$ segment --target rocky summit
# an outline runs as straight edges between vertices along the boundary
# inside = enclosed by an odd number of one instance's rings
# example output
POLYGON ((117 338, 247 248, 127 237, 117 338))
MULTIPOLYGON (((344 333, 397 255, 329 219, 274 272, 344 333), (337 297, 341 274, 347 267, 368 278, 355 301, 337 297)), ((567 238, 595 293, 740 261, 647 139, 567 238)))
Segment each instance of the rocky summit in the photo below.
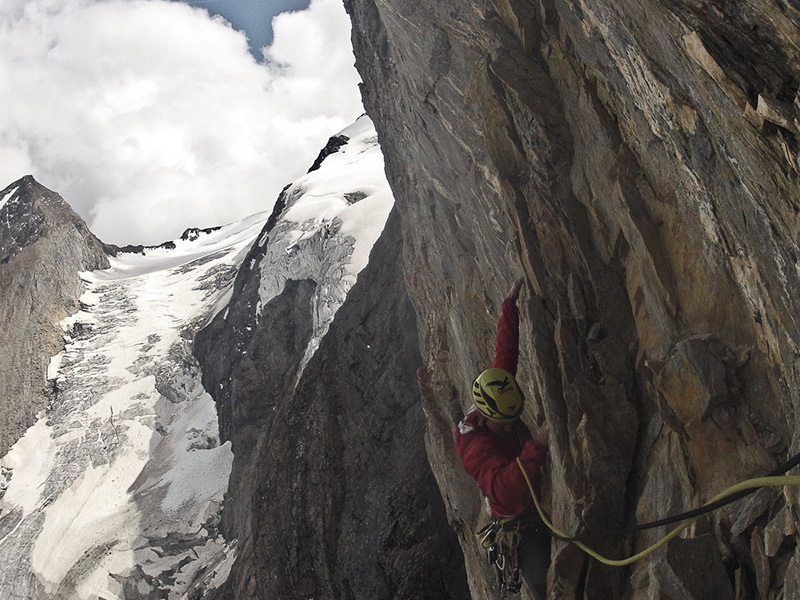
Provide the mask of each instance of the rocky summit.
MULTIPOLYGON (((648 2, 624 0, 455 0, 346 0, 366 109, 375 121, 402 224, 405 280, 420 326, 420 352, 431 378, 426 403, 429 458, 465 556, 472 598, 494 598, 489 573, 473 532, 488 518, 474 483, 463 476, 449 437, 469 401, 469 382, 491 360, 493 329, 504 293, 515 278, 523 276, 520 380, 529 398, 524 417, 529 424, 547 423, 551 431, 548 501, 554 523, 613 559, 631 555, 661 539, 665 528, 608 538, 604 533, 697 507, 731 484, 768 473, 800 449, 800 385, 797 362, 800 345, 800 272, 798 265, 800 98, 800 10, 794 2, 648 2)), ((650 557, 624 567, 605 566, 569 544, 554 541, 549 586, 552 598, 800 598, 797 488, 769 488, 705 517, 650 557)))
POLYGON ((53 391, 45 383, 51 357, 61 351, 64 345, 60 321, 78 310, 83 287, 78 272, 107 267, 108 261, 103 245, 91 234, 83 221, 59 195, 41 185, 28 175, 0 191, 0 321, 0 347, 8 350, 0 352, 0 453, 4 454, 35 420, 38 412, 45 409, 53 391))

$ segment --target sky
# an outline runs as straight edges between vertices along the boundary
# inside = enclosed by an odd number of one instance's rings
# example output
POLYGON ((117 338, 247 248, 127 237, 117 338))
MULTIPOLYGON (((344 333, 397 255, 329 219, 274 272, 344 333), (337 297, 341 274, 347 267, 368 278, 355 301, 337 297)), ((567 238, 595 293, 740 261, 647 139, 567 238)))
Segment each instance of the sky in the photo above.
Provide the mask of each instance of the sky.
POLYGON ((235 29, 246 32, 251 53, 259 61, 265 59, 261 49, 272 44, 273 38, 271 22, 273 17, 280 13, 291 11, 297 11, 308 8, 309 0, 171 0, 177 2, 184 2, 192 6, 206 9, 209 13, 219 15, 231 24, 235 29))
POLYGON ((0 13, 0 189, 27 174, 63 196, 102 241, 114 244, 156 244, 179 237, 187 227, 207 227, 227 224, 258 212, 269 211, 282 188, 305 173, 329 138, 353 122, 363 112, 350 41, 350 23, 340 0, 312 0, 307 9, 279 14, 265 30, 265 3, 277 10, 302 6, 301 0, 279 0, 274 3, 243 0, 1 0, 0 13), (271 40, 270 44, 259 51, 260 39, 271 40))

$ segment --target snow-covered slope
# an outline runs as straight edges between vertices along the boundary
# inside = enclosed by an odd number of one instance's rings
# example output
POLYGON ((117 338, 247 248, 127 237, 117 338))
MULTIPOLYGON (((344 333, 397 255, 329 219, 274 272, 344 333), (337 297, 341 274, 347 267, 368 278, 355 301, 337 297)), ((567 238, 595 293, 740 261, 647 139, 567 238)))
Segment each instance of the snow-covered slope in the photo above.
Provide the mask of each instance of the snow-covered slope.
POLYGON ((303 360, 312 355, 379 236, 393 203, 374 129, 365 116, 338 135, 348 142, 324 159, 321 166, 284 190, 282 209, 267 226, 267 213, 215 230, 208 230, 140 254, 120 253, 108 270, 83 273, 86 290, 81 298, 82 310, 63 321, 67 348, 52 359, 47 378, 55 390, 51 406, 0 462, 0 598, 195 598, 225 581, 235 556, 235 544, 224 541, 217 527, 233 459, 230 442, 220 443, 217 414, 211 397, 202 386, 200 370, 191 350, 195 333, 216 314, 226 314, 235 276, 247 255, 264 251, 258 267, 260 301, 265 304, 291 279, 314 279, 318 284, 315 302, 314 336, 303 360))
POLYGON ((287 280, 311 279, 318 285, 314 300, 313 336, 306 353, 304 363, 312 356, 360 271, 367 265, 370 251, 381 233, 393 205, 393 197, 384 173, 384 163, 373 124, 367 116, 363 116, 334 137, 343 144, 333 153, 325 157, 318 169, 310 172, 283 191, 284 209, 276 226, 258 241, 265 255, 260 264, 260 307, 264 305, 281 292, 287 280))
POLYGON ((258 234, 266 217, 265 213, 190 241, 177 240, 175 249, 148 249, 145 254, 119 254, 108 270, 82 274, 87 290, 81 299, 83 310, 62 322, 68 342, 65 351, 53 358, 48 375, 57 391, 51 407, 2 460, 4 493, 0 507, 0 597, 124 598, 130 582, 144 593, 143 582, 152 577, 152 588, 170 589, 170 598, 184 597, 199 568, 214 569, 223 577, 227 551, 215 529, 232 459, 229 444, 219 445, 214 401, 203 389, 189 347, 193 333, 231 281, 244 252, 258 234))

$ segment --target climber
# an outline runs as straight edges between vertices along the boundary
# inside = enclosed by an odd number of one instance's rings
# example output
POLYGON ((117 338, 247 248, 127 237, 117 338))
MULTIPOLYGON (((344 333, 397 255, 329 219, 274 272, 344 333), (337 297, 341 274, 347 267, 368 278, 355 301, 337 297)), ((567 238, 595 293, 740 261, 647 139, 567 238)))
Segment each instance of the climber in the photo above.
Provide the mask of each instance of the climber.
POLYGON ((488 499, 493 515, 493 522, 481 531, 485 535, 481 541, 496 569, 501 590, 516 592, 521 587, 520 574, 536 599, 543 600, 546 596, 546 576, 550 560, 550 536, 535 510, 526 483, 516 459, 520 457, 528 474, 537 480, 548 450, 549 431, 546 425, 539 428, 535 437, 519 418, 523 408, 524 397, 515 380, 518 360, 519 330, 519 315, 517 303, 523 280, 519 279, 512 286, 503 302, 497 330, 495 358, 490 367, 475 379, 472 389, 474 404, 460 423, 455 434, 455 446, 466 472, 472 476, 488 499))

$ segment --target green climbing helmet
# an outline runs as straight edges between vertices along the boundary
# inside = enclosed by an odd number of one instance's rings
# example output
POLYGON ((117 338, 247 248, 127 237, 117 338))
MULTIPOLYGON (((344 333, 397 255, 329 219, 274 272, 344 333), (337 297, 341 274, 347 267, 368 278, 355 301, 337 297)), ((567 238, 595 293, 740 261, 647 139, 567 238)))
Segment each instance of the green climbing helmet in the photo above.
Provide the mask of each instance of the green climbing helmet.
POLYGON ((482 372, 475 380, 473 384, 473 399, 477 409, 481 414, 491 421, 499 423, 510 423, 518 420, 523 408, 524 398, 512 374, 504 369, 496 368, 491 368, 482 372))

